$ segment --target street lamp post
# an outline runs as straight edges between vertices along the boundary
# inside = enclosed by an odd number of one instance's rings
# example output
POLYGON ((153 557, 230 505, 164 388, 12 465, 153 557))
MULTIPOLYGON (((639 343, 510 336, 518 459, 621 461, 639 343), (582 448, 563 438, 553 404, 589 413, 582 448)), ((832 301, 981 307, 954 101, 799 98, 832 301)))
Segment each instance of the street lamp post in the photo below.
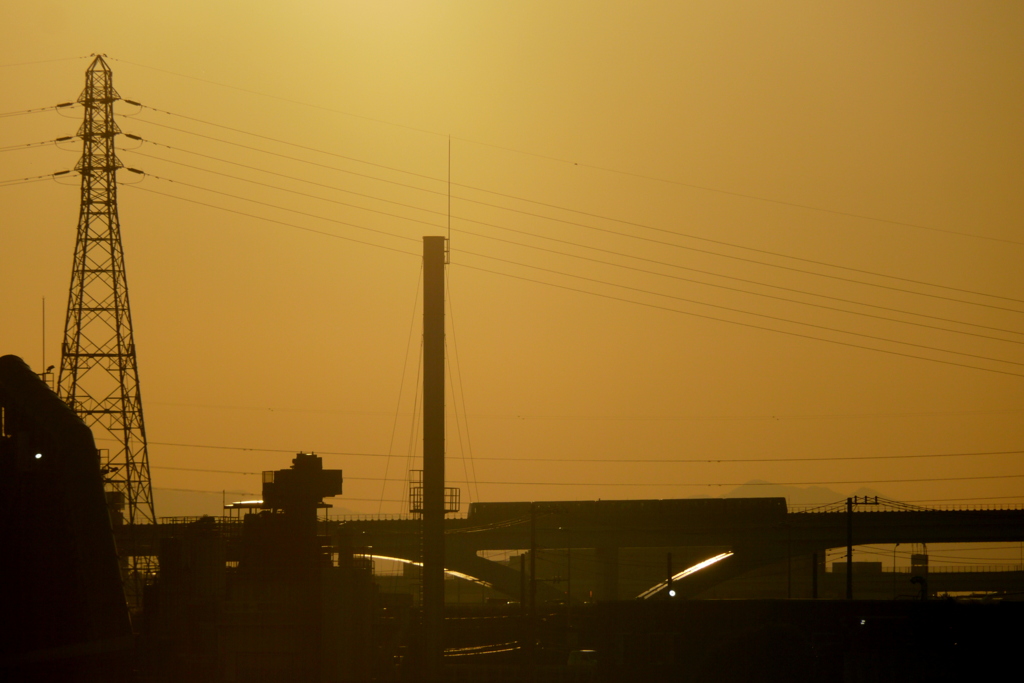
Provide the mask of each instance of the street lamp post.
POLYGON ((893 599, 895 600, 897 596, 897 584, 896 561, 896 550, 900 544, 898 542, 894 545, 893 554, 893 599))

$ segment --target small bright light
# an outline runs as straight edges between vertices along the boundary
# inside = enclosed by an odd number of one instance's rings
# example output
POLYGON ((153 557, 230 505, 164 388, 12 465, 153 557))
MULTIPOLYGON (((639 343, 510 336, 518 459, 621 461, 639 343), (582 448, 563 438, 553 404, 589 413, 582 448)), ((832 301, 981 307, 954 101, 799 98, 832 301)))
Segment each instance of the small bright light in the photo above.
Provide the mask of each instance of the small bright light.
POLYGON ((861 625, 866 625, 866 621, 867 620, 863 619, 859 621, 861 625))
POLYGON ((37 460, 42 458, 42 454, 40 453, 36 453, 34 457, 35 457, 37 460))
POLYGON ((674 597, 676 596, 676 592, 674 589, 669 591, 669 595, 670 597, 674 597))

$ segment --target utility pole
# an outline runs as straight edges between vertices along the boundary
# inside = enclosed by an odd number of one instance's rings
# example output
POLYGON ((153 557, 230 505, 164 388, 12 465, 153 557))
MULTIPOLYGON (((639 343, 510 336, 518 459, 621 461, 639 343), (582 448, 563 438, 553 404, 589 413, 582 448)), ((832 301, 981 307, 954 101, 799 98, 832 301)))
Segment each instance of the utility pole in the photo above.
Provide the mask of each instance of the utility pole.
POLYGON ((813 552, 812 557, 812 599, 818 599, 818 554, 813 552))
POLYGON ((537 552, 536 531, 536 503, 531 501, 530 506, 530 568, 529 601, 531 616, 531 621, 535 621, 536 613, 536 556, 537 552))
POLYGON ((667 569, 666 592, 667 599, 670 600, 674 597, 673 580, 673 567, 672 552, 667 552, 667 569))
POLYGON ((157 559, 154 553, 155 521, 147 446, 117 204, 116 173, 123 165, 115 154, 115 138, 120 131, 114 120, 113 104, 120 98, 112 83, 112 71, 101 56, 96 56, 86 71, 85 88, 78 100, 84 107, 84 119, 78 135, 83 139, 83 154, 75 169, 81 174, 81 201, 58 384, 59 397, 91 428, 97 441, 113 442, 100 466, 104 467, 108 493, 117 508, 126 509, 126 519, 120 514, 111 517, 115 525, 127 522, 126 546, 118 550, 124 562, 126 594, 134 611, 141 607, 143 585, 157 570, 157 559))
POLYGON ((537 550, 536 527, 537 513, 536 502, 531 501, 530 506, 530 556, 529 609, 529 640, 527 646, 530 670, 529 680, 536 681, 537 677, 537 637, 538 633, 537 604, 536 596, 537 590, 536 563, 537 550))
POLYGON ((443 664, 444 592, 444 563, 445 559, 444 522, 446 509, 445 492, 445 415, 444 353, 445 237, 425 236, 423 240, 424 323, 423 443, 424 447, 423 494, 423 618, 425 654, 425 672, 429 680, 441 679, 443 664))
POLYGON ((853 571, 853 506, 854 502, 853 498, 847 498, 846 502, 847 522, 847 551, 846 574, 846 600, 853 600, 853 579, 852 575, 853 571))
POLYGON ((571 630, 571 606, 572 602, 571 583, 571 574, 572 564, 571 559, 572 547, 571 530, 567 525, 566 529, 567 539, 567 579, 566 602, 566 628, 571 630))
POLYGON ((879 505, 878 495, 873 497, 865 496, 861 497, 855 496, 846 500, 847 534, 846 588, 846 600, 853 600, 853 511, 854 505, 860 504, 867 505, 879 505))

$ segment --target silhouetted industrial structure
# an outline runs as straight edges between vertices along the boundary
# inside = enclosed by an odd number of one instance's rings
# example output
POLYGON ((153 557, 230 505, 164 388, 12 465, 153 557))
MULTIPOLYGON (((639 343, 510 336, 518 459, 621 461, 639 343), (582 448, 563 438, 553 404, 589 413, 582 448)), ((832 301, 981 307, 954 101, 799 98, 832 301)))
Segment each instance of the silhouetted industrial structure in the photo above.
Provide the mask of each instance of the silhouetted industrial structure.
POLYGON ((0 541, 4 550, 0 554, 0 681, 86 681, 92 683, 116 683, 129 680, 134 644, 96 448, 89 429, 19 357, 0 357, 0 541))
POLYGON ((422 526, 424 665, 429 676, 437 677, 443 661, 445 590, 445 516, 447 512, 457 512, 459 508, 448 506, 445 483, 445 340, 444 329, 446 238, 438 236, 425 236, 423 240, 423 451, 422 526))
POLYGON ((781 498, 473 503, 464 519, 445 519, 458 509, 458 489, 445 488, 444 341, 445 237, 424 237, 424 470, 409 495, 416 518, 401 520, 328 520, 324 498, 342 494, 343 476, 312 453, 297 453, 288 469, 263 472, 262 500, 226 504, 227 516, 155 519, 117 206, 114 104, 118 99, 106 61, 96 56, 87 70, 83 104, 80 213, 57 396, 16 356, 0 357, 0 541, 4 545, 0 642, 0 680, 181 683, 265 683, 382 680, 537 681, 936 681, 995 676, 1015 656, 1024 617, 1024 570, 960 572, 953 576, 930 570, 926 553, 914 553, 909 572, 884 574, 881 562, 853 562, 855 544, 1024 541, 1024 510, 931 510, 873 498, 793 513, 781 498), (403 566, 390 591, 374 573, 374 558, 403 566), (940 591, 972 593, 970 603, 934 599, 940 591), (826 551, 846 547, 846 560, 826 568, 826 551), (463 581, 473 580, 471 601, 462 601, 463 581), (98 451, 90 429, 114 447, 98 451))
MULTIPOLYGON (((263 473, 263 499, 228 505, 246 515, 165 520, 153 529, 162 569, 148 588, 137 640, 131 634, 96 448, 84 424, 18 358, 0 358, 0 531, 6 545, 4 587, 17 586, 4 605, 0 676, 5 680, 128 681, 134 672, 153 683, 262 681, 431 680, 489 681, 747 680, 873 681, 889 672, 905 682, 994 674, 1016 648, 1024 606, 1006 588, 1020 582, 1019 571, 981 577, 1004 599, 992 604, 929 600, 927 591, 907 596, 911 577, 940 585, 949 578, 967 581, 955 589, 976 587, 978 576, 944 577, 921 566, 904 575, 883 575, 876 563, 853 563, 857 600, 809 599, 807 578, 818 569, 802 560, 787 563, 787 551, 844 547, 851 521, 845 509, 790 513, 781 499, 728 499, 474 504, 467 518, 445 520, 446 566, 485 579, 474 587, 475 605, 461 599, 460 579, 448 577, 441 665, 429 670, 423 657, 426 637, 414 595, 421 577, 411 563, 399 589, 373 574, 373 557, 420 553, 421 520, 328 521, 323 497, 341 494, 342 471, 325 469, 316 454, 297 454, 290 468, 263 473), (666 549, 680 569, 711 555, 720 559, 698 571, 673 575, 674 600, 655 588, 637 600, 636 588, 664 578, 666 549), (484 559, 481 550, 519 548, 505 563, 484 559), (897 577, 905 585, 903 601, 888 597, 897 577), (754 598, 745 600, 684 600, 683 595, 754 598), (785 594, 797 573, 803 577, 797 594, 785 594), (764 600, 765 595, 805 600, 764 600)), ((878 510, 853 513, 852 526, 857 542, 890 542, 894 539, 1003 540, 1020 538, 1024 510, 878 510)), ((814 582, 822 597, 843 597, 847 563, 837 562, 814 582)))
POLYGON ((136 544, 145 540, 138 537, 155 522, 146 439, 117 202, 117 170, 123 167, 115 152, 115 137, 121 132, 114 119, 114 102, 121 99, 113 86, 112 72, 101 56, 96 56, 87 69, 85 87, 78 101, 84 107, 84 119, 78 134, 83 142, 83 154, 75 169, 81 174, 81 201, 58 383, 60 396, 104 444, 102 461, 108 493, 108 502, 115 511, 115 524, 127 523, 124 572, 130 602, 137 607, 143 584, 156 571, 156 557, 134 551, 136 544))
POLYGON ((375 593, 369 561, 355 557, 350 543, 342 537, 327 537, 317 512, 330 507, 321 499, 342 493, 342 471, 322 469, 322 460, 314 454, 298 453, 289 469, 263 472, 263 500, 246 503, 249 513, 225 527, 209 516, 178 525, 175 532, 160 539, 160 578, 147 590, 145 618, 146 656, 154 680, 176 683, 180 681, 261 681, 265 682, 369 680, 371 672, 375 593))

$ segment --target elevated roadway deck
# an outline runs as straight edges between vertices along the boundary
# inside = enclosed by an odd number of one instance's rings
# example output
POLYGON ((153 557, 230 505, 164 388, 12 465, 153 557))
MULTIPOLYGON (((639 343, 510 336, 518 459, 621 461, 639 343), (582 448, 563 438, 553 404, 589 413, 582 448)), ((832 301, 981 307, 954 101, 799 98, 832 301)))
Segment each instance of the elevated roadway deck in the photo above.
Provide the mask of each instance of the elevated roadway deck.
MULTIPOLYGON (((749 498, 741 499, 696 499, 473 503, 466 518, 446 520, 446 567, 483 579, 509 595, 518 596, 521 584, 518 569, 482 558, 479 551, 531 548, 531 535, 539 548, 593 548, 605 575, 603 597, 627 597, 616 595, 619 550, 627 548, 691 548, 700 560, 728 549, 732 556, 682 581, 675 587, 683 596, 694 596, 713 585, 764 566, 798 556, 804 556, 847 545, 847 512, 834 510, 789 512, 784 498, 749 498)), ((1024 509, 939 510, 862 506, 852 512, 853 544, 1024 542, 1024 509)), ((417 519, 337 521, 327 522, 329 534, 342 534, 354 547, 371 548, 374 555, 419 560, 421 523, 417 519)), ((557 599, 562 593, 545 584, 538 586, 540 599, 557 599)), ((160 533, 172 533, 169 524, 160 533)), ((652 584, 664 577, 652 575, 652 584)))

